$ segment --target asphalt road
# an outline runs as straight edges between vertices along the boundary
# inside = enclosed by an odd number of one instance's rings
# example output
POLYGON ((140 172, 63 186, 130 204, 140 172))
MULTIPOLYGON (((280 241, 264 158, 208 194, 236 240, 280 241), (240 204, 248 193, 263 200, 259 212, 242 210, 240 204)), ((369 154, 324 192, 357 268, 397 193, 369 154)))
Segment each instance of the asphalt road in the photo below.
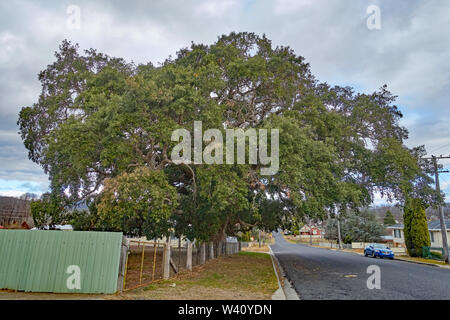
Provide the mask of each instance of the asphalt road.
POLYGON ((353 253, 311 247, 304 245, 288 243, 281 234, 275 233, 276 244, 270 246, 278 259, 288 278, 293 285, 301 300, 311 300, 336 299, 340 300, 405 299, 450 299, 450 269, 412 263, 396 260, 383 259, 366 257, 353 253), (380 267, 381 289, 368 289, 367 282, 372 273, 367 273, 367 268, 371 265, 376 265, 380 267))

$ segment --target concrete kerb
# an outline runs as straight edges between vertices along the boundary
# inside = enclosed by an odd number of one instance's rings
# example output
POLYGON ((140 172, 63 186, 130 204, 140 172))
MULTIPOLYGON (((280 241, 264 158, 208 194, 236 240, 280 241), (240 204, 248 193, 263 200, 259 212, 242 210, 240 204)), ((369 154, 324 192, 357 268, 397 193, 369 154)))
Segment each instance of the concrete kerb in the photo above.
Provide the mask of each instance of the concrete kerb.
POLYGON ((278 285, 279 286, 278 288, 272 296, 272 300, 286 300, 286 296, 284 292, 279 278, 278 271, 275 265, 275 260, 272 252, 269 246, 270 255, 274 271, 277 279, 278 285))
POLYGON ((407 262, 419 264, 432 266, 437 267, 438 267, 446 269, 450 269, 450 266, 446 265, 442 265, 431 263, 424 262, 411 260, 407 259, 401 258, 396 257, 395 260, 407 262))
POLYGON ((293 286, 287 278, 285 273, 275 254, 273 252, 269 244, 269 253, 272 259, 273 266, 278 282, 279 288, 272 297, 272 300, 300 300, 300 299, 293 286), (279 278, 277 270, 275 264, 276 263, 281 274, 281 279, 279 278), (283 286, 281 285, 281 281, 283 281, 283 286))

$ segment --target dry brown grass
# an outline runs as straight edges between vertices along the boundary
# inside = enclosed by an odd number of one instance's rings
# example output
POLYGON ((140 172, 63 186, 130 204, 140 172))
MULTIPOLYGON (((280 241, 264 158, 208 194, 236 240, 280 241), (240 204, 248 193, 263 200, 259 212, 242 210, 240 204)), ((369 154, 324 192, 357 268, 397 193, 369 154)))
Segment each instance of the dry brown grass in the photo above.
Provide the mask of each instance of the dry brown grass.
POLYGON ((432 264, 440 265, 444 265, 447 264, 443 261, 436 260, 423 258, 416 257, 402 256, 398 258, 395 259, 400 260, 407 260, 412 261, 425 263, 432 264))
POLYGON ((247 252, 261 252, 268 253, 269 251, 269 247, 268 245, 264 245, 260 247, 257 244, 256 246, 248 247, 246 247, 242 248, 242 251, 247 252))
POLYGON ((221 257, 209 261, 204 265, 194 267, 192 272, 182 272, 176 275, 170 280, 154 283, 144 288, 137 289, 118 296, 117 298, 124 299, 166 299, 185 300, 183 299, 208 300, 222 299, 229 300, 238 300, 247 299, 266 300, 271 299, 272 295, 278 288, 278 285, 269 254, 264 253, 246 252, 242 252, 231 256, 221 257))

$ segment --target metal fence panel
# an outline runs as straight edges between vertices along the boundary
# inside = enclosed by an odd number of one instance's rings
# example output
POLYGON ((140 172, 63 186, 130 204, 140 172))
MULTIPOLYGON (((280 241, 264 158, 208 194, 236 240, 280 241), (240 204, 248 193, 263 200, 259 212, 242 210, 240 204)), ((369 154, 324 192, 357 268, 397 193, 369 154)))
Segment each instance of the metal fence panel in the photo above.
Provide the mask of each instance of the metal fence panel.
POLYGON ((114 293, 117 289, 117 284, 122 234, 118 232, 90 232, 76 231, 0 230, 0 288, 31 292, 85 293, 114 293), (68 267, 73 265, 80 267, 80 289, 68 289, 67 280, 73 273, 67 273, 68 267))

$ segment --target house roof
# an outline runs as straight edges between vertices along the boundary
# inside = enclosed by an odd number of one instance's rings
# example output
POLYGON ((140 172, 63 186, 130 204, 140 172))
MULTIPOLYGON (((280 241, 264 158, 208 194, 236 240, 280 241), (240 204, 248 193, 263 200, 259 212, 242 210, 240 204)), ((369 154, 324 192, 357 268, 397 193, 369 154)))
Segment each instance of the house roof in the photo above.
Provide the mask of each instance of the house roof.
POLYGON ((390 229, 388 228, 395 229, 403 229, 404 227, 404 225, 402 224, 393 224, 395 225, 391 225, 385 228, 387 228, 390 229))
MULTIPOLYGON (((436 221, 432 221, 428 222, 428 230, 434 230, 441 231, 440 220, 434 220, 436 221)), ((394 225, 389 226, 386 228, 393 229, 403 229, 405 225, 401 224, 396 224, 394 225)), ((446 228, 448 230, 450 230, 450 219, 446 219, 448 220, 445 220, 446 228)))
MULTIPOLYGON (((431 230, 441 230, 440 221, 441 220, 438 220, 434 221, 428 222, 428 229, 431 230)), ((446 219, 448 220, 445 220, 446 229, 449 230, 450 228, 450 219, 446 219)))

